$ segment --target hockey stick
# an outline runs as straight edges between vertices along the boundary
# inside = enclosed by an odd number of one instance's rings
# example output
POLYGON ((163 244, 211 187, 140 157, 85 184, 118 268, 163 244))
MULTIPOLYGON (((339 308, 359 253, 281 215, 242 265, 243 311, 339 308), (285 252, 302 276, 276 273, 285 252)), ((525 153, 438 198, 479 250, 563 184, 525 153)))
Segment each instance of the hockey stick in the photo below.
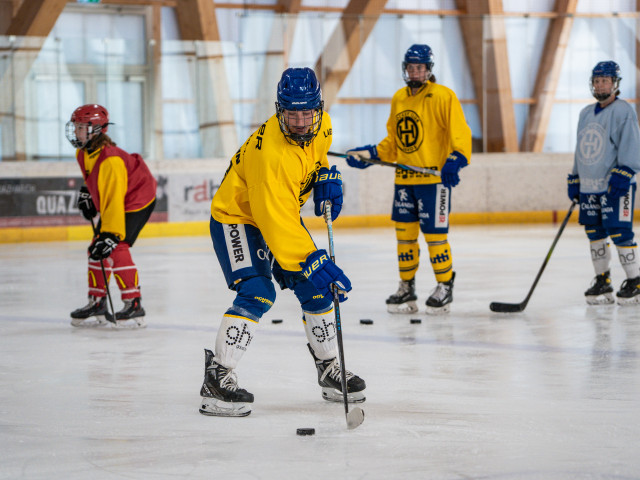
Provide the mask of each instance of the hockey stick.
POLYGON ((578 202, 574 199, 556 235, 554 240, 536 277, 525 299, 520 303, 513 304, 513 303, 492 302, 490 305, 490 310, 496 312, 504 313, 521 312, 525 309, 532 294, 549 260, 560 237, 569 220, 570 216, 578 202))
MULTIPOLYGON (((346 369, 345 364, 340 312, 338 288, 335 284, 332 284, 333 299, 336 323, 337 336, 340 366, 341 370, 341 385, 347 425, 348 429, 355 429, 364 422, 364 412, 360 407, 355 407, 349 412, 347 390, 346 369)), ((325 210, 324 214, 327 225, 329 245, 329 252, 331 261, 335 263, 331 209, 331 203, 328 199, 324 205, 325 210)))
MULTIPOLYGON (((117 325, 115 318, 114 309, 110 292, 108 281, 105 270, 104 265, 103 259, 100 259, 100 263, 103 277, 107 294, 109 305, 112 313, 107 312, 105 316, 106 320, 107 320, 115 325, 117 325)), ((94 218, 90 218, 91 224, 94 235, 97 237, 99 233, 96 229, 93 219, 94 218)))
MULTIPOLYGON (((374 165, 379 165, 402 169, 437 176, 441 176, 441 172, 437 170, 427 168, 412 166, 401 164, 383 161, 378 159, 364 158, 360 157, 360 161, 361 160, 374 165)), ((328 154, 329 155, 342 158, 348 158, 350 155, 329 151, 328 154)))

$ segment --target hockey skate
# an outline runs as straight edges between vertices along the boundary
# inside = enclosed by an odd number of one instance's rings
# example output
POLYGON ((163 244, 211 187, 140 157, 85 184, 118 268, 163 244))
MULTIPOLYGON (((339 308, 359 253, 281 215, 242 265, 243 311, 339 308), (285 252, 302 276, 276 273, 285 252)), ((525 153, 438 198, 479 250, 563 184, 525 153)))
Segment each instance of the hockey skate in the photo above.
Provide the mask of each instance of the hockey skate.
POLYGON ((115 313, 116 324, 115 325, 116 328, 146 328, 146 323, 144 319, 145 315, 145 311, 141 304, 141 297, 134 298, 125 300, 123 309, 115 313))
POLYGON ((111 315, 108 313, 106 297, 97 297, 89 295, 89 301, 87 305, 71 312, 71 325, 75 327, 80 327, 89 328, 105 326, 110 323, 106 317, 111 315))
POLYGON ((251 412, 250 404, 254 402, 254 395, 238 387, 235 374, 232 369, 226 368, 216 362, 215 357, 212 351, 205 349, 205 372, 203 384, 201 388, 200 394, 202 398, 199 410, 200 414, 211 416, 234 417, 241 417, 249 415, 251 412))
POLYGON ((606 305, 614 303, 613 288, 611 285, 610 272, 608 270, 602 274, 596 275, 592 281, 590 288, 585 292, 586 302, 590 305, 606 305))
MULTIPOLYGON (((321 360, 317 358, 311 346, 307 345, 316 365, 318 374, 318 383, 322 388, 322 396, 324 400, 335 402, 343 402, 343 397, 341 383, 341 371, 338 359, 337 357, 329 360, 321 360)), ((347 392, 347 399, 348 403, 360 403, 365 401, 364 391, 366 387, 365 381, 359 377, 346 370, 347 392)))
POLYGON ((455 276, 455 272, 453 272, 451 279, 446 282, 439 282, 429 297, 426 302, 427 309, 427 313, 432 314, 442 314, 450 312, 450 305, 453 299, 453 294, 452 294, 455 276))
POLYGON ((633 278, 624 280, 619 290, 616 294, 617 298, 617 303, 620 305, 627 305, 636 304, 640 303, 640 276, 633 278))
POLYGON ((397 292, 393 294, 386 300, 388 313, 404 313, 408 314, 417 312, 418 308, 416 304, 417 297, 415 293, 415 278, 408 281, 400 281, 397 292))

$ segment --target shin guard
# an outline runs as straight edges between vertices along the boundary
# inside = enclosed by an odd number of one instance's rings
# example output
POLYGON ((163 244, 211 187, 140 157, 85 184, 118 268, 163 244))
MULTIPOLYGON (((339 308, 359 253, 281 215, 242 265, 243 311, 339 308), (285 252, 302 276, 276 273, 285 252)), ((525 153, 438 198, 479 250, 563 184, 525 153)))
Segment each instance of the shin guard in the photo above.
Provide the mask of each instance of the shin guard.
POLYGON ((229 369, 234 369, 250 344, 253 337, 257 322, 246 317, 232 314, 228 311, 223 317, 217 334, 215 348, 215 355, 217 363, 229 369))
POLYGON ((337 333, 335 316, 333 306, 329 308, 330 309, 323 312, 313 312, 303 311, 303 320, 306 334, 310 345, 317 358, 321 360, 329 360, 337 357, 337 333))
POLYGON ((429 255, 435 277, 438 283, 445 283, 452 279, 452 259, 450 246, 446 234, 425 234, 425 239, 428 245, 429 255))
POLYGON ((125 300, 140 297, 140 290, 138 282, 138 270, 132 259, 129 245, 124 242, 120 242, 114 250, 110 257, 113 262, 113 266, 112 271, 117 284, 120 289, 122 301, 125 300))
POLYGON ((418 241, 419 229, 419 222, 412 223, 396 222, 397 254, 400 278, 404 281, 408 281, 414 278, 419 267, 419 259, 420 253, 418 241))

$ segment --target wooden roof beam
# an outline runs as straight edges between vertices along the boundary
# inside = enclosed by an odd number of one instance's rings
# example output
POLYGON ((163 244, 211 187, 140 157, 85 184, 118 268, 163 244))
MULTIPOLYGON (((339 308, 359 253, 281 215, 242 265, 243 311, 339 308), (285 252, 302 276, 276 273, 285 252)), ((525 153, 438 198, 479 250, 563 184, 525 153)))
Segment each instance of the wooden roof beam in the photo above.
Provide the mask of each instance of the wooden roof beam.
POLYGON ((329 110, 336 99, 339 91, 368 37, 373 29, 387 2, 386 0, 350 0, 348 4, 343 11, 339 26, 335 29, 323 50, 315 66, 315 70, 321 80, 325 109, 329 110))
MULTIPOLYGON (((509 66, 502 4, 502 0, 465 0, 464 6, 469 16, 461 20, 462 31, 468 28, 473 32, 465 35, 466 52, 471 52, 469 58, 474 78, 477 100, 481 106, 480 113, 483 125, 483 134, 484 150, 488 152, 518 152, 517 134, 510 79, 509 66), (479 65, 475 62, 481 59, 479 65)), ((461 5, 463 0, 459 0, 457 5, 461 5)))
POLYGON ((552 111, 553 103, 570 34, 573 23, 573 15, 576 11, 578 0, 556 0, 554 11, 560 15, 553 18, 548 29, 537 74, 533 92, 534 103, 529 111, 526 127, 521 143, 521 151, 542 152, 552 111))
POLYGON ((23 0, 16 13, 13 17, 6 32, 6 35, 47 37, 53 28, 59 16, 62 12, 67 3, 67 0, 23 0))

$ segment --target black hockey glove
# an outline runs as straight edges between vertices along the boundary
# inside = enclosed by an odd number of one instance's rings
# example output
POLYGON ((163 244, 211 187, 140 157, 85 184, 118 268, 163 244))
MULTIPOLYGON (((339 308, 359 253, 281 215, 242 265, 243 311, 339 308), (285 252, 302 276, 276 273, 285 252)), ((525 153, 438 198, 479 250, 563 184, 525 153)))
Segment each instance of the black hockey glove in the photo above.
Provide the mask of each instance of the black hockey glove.
POLYGON ((94 260, 100 260, 109 257, 120 241, 117 236, 109 232, 101 232, 91 243, 88 249, 89 257, 94 260))
POLYGON ((85 219, 90 220, 94 218, 97 214, 97 210, 93 202, 90 194, 86 185, 83 185, 80 189, 77 199, 77 207, 81 212, 85 219))

